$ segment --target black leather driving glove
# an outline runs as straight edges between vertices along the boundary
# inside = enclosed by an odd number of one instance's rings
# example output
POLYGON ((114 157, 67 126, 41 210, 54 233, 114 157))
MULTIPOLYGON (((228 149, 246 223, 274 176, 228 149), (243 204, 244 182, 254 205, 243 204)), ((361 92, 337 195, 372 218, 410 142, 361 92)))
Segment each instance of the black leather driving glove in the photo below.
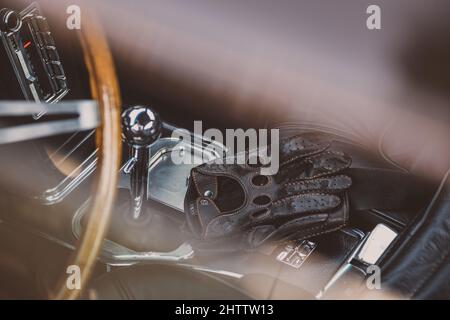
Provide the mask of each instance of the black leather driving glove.
POLYGON ((195 237, 194 246, 199 249, 229 251, 255 248, 269 241, 283 241, 291 239, 305 239, 338 229, 344 226, 348 219, 348 207, 347 190, 352 184, 351 178, 345 174, 345 170, 351 165, 351 159, 340 151, 330 150, 330 143, 320 136, 312 133, 283 138, 280 142, 279 153, 279 171, 274 175, 261 175, 259 165, 251 165, 248 161, 244 164, 228 164, 206 163, 192 169, 185 201, 186 229, 195 237))

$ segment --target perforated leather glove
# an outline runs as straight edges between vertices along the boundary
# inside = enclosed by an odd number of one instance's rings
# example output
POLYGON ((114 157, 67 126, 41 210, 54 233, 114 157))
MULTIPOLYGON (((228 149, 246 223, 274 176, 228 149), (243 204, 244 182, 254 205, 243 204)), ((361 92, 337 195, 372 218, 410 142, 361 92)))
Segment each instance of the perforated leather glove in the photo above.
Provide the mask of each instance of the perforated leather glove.
POLYGON ((338 229, 344 226, 348 219, 348 202, 346 190, 352 185, 351 178, 344 173, 350 165, 352 160, 341 152, 335 150, 331 151, 329 142, 317 135, 309 133, 286 138, 280 141, 280 164, 278 172, 271 176, 260 175, 260 166, 247 164, 228 164, 206 163, 192 169, 187 193, 185 199, 186 228, 193 236, 196 249, 229 251, 255 248, 267 242, 277 242, 293 239, 305 239, 338 229))

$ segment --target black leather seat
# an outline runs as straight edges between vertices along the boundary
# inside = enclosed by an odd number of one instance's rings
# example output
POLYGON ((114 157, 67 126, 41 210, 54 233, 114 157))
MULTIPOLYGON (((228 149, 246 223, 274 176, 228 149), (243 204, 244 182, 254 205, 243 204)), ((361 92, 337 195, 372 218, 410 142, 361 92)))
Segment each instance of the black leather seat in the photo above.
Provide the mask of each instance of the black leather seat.
POLYGON ((444 177, 440 186, 425 213, 417 219, 401 234, 392 250, 392 254, 388 256, 382 268, 384 285, 398 292, 404 297, 416 299, 450 299, 450 249, 449 245, 450 239, 450 169, 444 177))

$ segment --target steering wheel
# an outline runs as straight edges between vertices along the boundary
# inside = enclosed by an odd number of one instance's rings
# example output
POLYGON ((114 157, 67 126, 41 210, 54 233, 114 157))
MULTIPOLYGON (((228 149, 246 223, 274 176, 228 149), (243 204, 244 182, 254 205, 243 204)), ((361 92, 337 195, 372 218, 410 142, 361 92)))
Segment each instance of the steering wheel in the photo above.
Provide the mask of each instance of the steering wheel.
POLYGON ((80 268, 81 289, 69 289, 66 284, 68 274, 62 277, 50 298, 57 299, 77 299, 90 279, 91 274, 102 245, 109 223, 110 217, 116 194, 121 156, 121 141, 120 118, 121 105, 120 90, 110 49, 101 28, 96 19, 86 15, 83 19, 83 27, 80 31, 79 36, 82 46, 84 58, 88 70, 92 97, 97 100, 101 117, 101 124, 96 133, 96 141, 99 157, 97 164, 96 179, 92 192, 92 197, 86 227, 78 242, 77 247, 67 265, 75 265, 80 268))

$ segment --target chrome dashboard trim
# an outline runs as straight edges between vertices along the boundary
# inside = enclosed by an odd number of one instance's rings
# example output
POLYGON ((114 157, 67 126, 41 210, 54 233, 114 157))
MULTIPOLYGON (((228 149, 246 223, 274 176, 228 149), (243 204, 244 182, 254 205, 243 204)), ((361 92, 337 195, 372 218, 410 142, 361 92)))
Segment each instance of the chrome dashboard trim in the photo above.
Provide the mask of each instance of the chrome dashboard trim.
POLYGON ((98 161, 97 152, 98 154, 98 149, 97 149, 89 156, 78 166, 74 169, 72 173, 76 173, 82 168, 83 168, 79 174, 75 176, 71 174, 63 179, 58 185, 52 188, 48 189, 42 194, 37 197, 43 205, 51 205, 59 203, 73 191, 94 172, 98 161))

